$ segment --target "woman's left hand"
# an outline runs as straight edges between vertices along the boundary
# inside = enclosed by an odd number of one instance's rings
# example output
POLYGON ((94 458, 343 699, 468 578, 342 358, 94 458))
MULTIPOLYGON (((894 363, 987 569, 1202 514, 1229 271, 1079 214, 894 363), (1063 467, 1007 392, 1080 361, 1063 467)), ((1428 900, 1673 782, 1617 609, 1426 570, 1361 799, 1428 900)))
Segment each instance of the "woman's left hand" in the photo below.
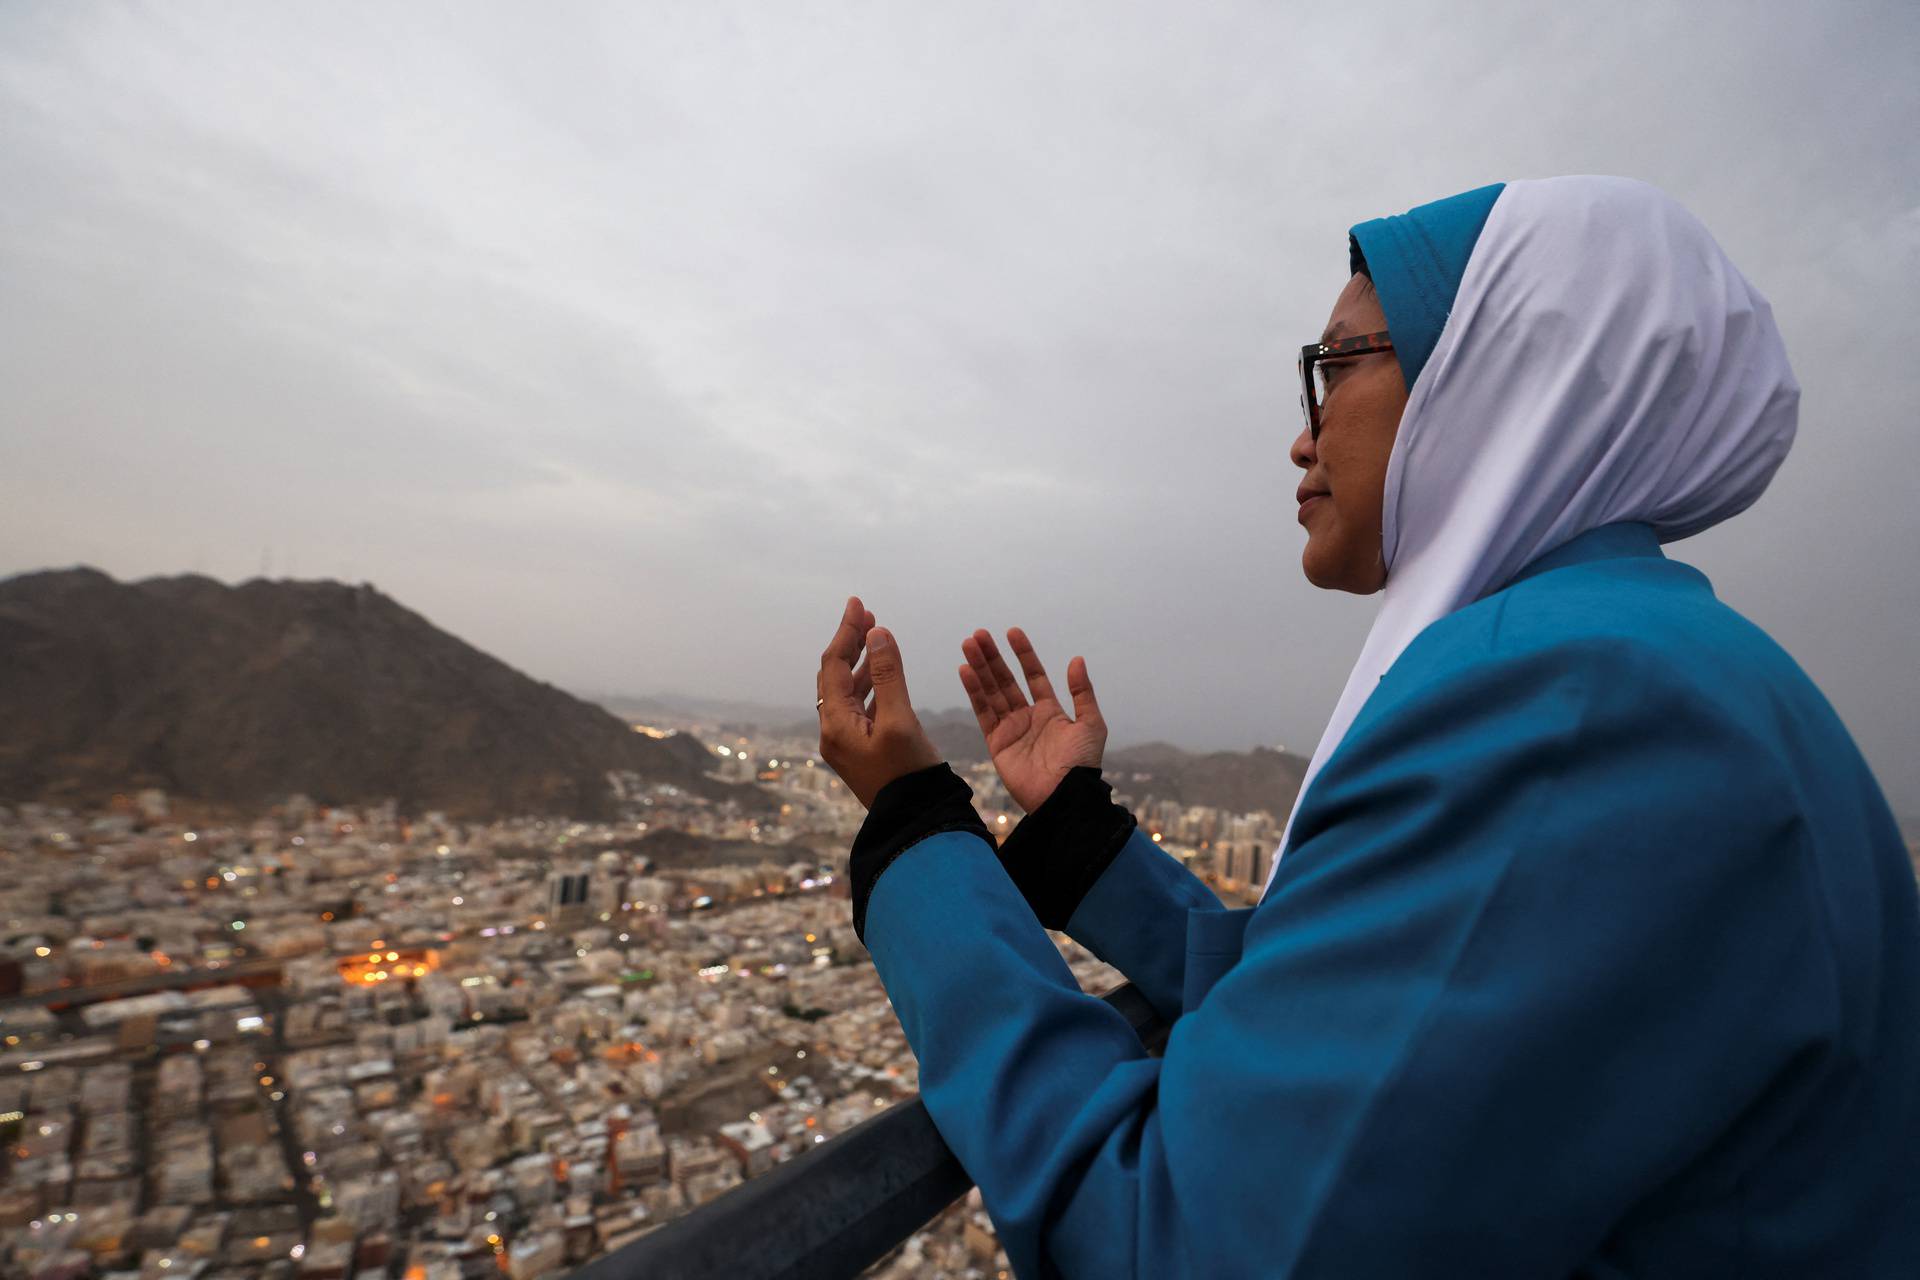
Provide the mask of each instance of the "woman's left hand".
POLYGON ((881 788, 897 778, 941 762, 942 757, 922 727, 910 703, 898 647, 889 631, 874 625, 874 616, 857 597, 849 597, 840 625, 822 655, 818 685, 821 756, 869 810, 881 788))

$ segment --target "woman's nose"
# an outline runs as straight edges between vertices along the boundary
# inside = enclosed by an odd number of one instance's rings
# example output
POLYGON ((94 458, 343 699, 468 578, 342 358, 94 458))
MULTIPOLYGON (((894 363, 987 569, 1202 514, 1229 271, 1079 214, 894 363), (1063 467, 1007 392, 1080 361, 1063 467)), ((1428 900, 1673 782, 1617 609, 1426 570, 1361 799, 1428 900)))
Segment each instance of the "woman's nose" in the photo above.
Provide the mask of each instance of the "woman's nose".
POLYGON ((1303 427, 1291 446, 1290 453, 1291 462, 1303 470, 1310 468, 1317 460, 1316 446, 1309 429, 1303 427))

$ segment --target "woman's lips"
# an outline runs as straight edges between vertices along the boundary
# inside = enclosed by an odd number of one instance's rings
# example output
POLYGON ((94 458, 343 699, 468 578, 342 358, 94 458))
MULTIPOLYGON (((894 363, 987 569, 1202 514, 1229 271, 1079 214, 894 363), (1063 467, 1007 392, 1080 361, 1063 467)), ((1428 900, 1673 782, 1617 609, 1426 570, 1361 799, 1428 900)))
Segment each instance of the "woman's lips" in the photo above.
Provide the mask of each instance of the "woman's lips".
POLYGON ((1316 494, 1300 504, 1298 511, 1297 519, 1303 522, 1307 513, 1319 503, 1325 500, 1328 495, 1324 494, 1316 494))

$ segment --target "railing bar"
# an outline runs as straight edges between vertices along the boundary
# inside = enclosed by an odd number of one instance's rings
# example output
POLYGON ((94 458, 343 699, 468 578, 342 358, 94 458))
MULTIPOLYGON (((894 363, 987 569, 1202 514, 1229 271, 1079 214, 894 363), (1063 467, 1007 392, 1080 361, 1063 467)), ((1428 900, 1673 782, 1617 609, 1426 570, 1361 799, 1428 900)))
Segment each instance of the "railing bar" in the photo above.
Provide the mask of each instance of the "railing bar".
MULTIPOLYGON (((973 1183, 947 1146, 919 1098, 897 1104, 806 1153, 782 1163, 573 1273, 572 1280, 677 1280, 721 1275, 730 1280, 805 1280, 858 1275, 963 1196, 973 1183)), ((1137 989, 1126 983, 1101 996, 1125 1017, 1150 1052, 1158 1052, 1170 1029, 1137 989)))

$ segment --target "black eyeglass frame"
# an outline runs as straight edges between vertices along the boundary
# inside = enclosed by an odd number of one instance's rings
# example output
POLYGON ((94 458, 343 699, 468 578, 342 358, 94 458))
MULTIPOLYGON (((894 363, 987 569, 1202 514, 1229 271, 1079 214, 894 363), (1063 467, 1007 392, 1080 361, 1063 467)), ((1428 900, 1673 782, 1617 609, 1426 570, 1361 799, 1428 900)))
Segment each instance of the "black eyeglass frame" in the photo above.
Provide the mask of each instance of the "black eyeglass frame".
POLYGON ((1312 379, 1315 365, 1331 359, 1370 354, 1392 350, 1389 331, 1379 331, 1303 346, 1297 363, 1301 379, 1300 399, 1311 440, 1317 443, 1321 427, 1318 410, 1320 406, 1314 394, 1312 379))

